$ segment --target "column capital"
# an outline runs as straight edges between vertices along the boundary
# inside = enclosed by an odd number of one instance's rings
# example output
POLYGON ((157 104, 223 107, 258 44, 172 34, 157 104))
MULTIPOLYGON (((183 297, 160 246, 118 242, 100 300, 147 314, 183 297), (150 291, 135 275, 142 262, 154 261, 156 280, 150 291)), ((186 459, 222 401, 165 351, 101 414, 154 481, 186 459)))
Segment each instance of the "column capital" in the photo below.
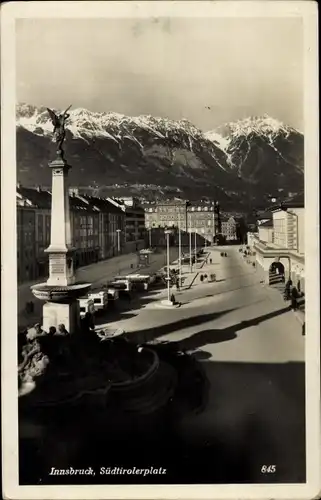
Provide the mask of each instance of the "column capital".
POLYGON ((49 162, 48 166, 53 169, 60 168, 61 168, 68 171, 71 167, 64 158, 59 157, 49 162))

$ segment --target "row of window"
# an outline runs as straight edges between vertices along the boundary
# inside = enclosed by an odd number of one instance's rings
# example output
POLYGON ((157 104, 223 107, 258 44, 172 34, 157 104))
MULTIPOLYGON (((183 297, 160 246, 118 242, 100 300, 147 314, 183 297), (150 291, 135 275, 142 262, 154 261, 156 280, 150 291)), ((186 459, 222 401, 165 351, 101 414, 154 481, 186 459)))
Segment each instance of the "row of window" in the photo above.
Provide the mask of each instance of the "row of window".
MULTIPOLYGON (((150 213, 156 212, 161 213, 170 213, 168 214, 175 213, 186 213, 186 209, 183 205, 183 207, 165 207, 157 206, 159 207, 152 208, 148 208, 146 211, 150 213)), ((209 212, 209 211, 213 212, 214 208, 213 206, 209 207, 207 206, 203 207, 199 206, 197 207, 193 206, 188 208, 187 212, 209 212)))

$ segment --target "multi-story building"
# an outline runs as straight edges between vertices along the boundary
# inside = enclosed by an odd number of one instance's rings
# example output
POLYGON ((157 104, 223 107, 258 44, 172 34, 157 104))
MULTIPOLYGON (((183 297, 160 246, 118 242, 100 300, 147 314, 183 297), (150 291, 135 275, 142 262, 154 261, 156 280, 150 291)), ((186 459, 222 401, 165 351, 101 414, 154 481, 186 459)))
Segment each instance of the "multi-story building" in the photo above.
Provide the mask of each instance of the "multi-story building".
POLYGON ((36 225, 35 210, 26 204, 21 203, 17 207, 17 276, 18 282, 29 281, 35 279, 36 275, 36 258, 35 239, 36 225))
POLYGON ((143 208, 139 203, 137 198, 133 197, 126 197, 121 199, 111 198, 107 198, 108 201, 124 213, 125 220, 125 224, 119 233, 118 238, 120 238, 125 252, 133 252, 139 250, 144 246, 146 234, 145 219, 145 212, 143 208))
POLYGON ((305 287, 304 280, 304 267, 305 263, 304 238, 304 196, 303 193, 280 204, 269 207, 272 214, 272 220, 260 224, 258 228, 258 232, 247 236, 256 255, 257 263, 263 271, 267 283, 270 282, 271 272, 272 267, 279 269, 280 274, 284 274, 287 278, 291 278, 294 284, 298 285, 303 292, 305 287))
POLYGON ((48 257, 45 253, 45 249, 49 246, 50 240, 50 222, 51 196, 49 192, 40 188, 34 189, 27 188, 17 185, 17 221, 18 281, 28 281, 45 275, 48 270, 48 257), (29 215, 27 220, 27 211, 29 215))
POLYGON ((105 259, 122 253, 124 250, 125 220, 125 214, 121 208, 116 204, 105 198, 99 198, 86 195, 78 195, 80 198, 94 206, 98 212, 98 229, 97 227, 98 235, 99 259, 105 259))
POLYGON ((99 210, 91 200, 90 197, 81 196, 76 190, 70 190, 70 220, 71 226, 72 244, 76 250, 74 255, 75 267, 77 267, 99 261, 100 255, 99 220, 99 210))
MULTIPOLYGON (((124 248, 120 243, 120 234, 125 232, 125 215, 123 211, 108 200, 79 194, 77 190, 72 189, 70 193, 70 210, 72 245, 75 249, 75 263, 76 267, 92 263, 119 254, 124 248)), ((48 190, 25 188, 18 184, 17 189, 17 246, 18 278, 19 282, 34 280, 48 275, 48 255, 45 251, 50 243, 51 219, 51 194, 48 190)))
POLYGON ((176 227, 180 225, 180 229, 186 232, 189 224, 188 219, 188 209, 189 203, 183 200, 175 199, 171 200, 158 202, 154 204, 148 204, 144 206, 145 214, 145 225, 148 230, 155 228, 176 227))
POLYGON ((158 228, 173 227, 177 228, 180 227, 181 231, 188 233, 190 232, 198 234, 211 243, 215 235, 221 231, 220 216, 220 208, 217 202, 206 202, 192 203, 185 200, 171 200, 169 201, 158 202, 154 204, 148 204, 144 206, 146 227, 149 231, 158 228))
POLYGON ((218 202, 201 202, 197 203, 190 203, 187 208, 188 222, 188 232, 191 231, 199 235, 208 242, 212 243, 216 235, 222 232, 221 224, 220 209, 218 202))
POLYGON ((273 243, 274 236, 273 219, 272 219, 262 222, 258 227, 258 234, 260 241, 267 243, 273 243))
POLYGON ((221 221, 221 234, 223 235, 227 242, 234 241, 238 240, 237 229, 237 223, 234 217, 230 216, 232 217, 225 218, 223 217, 221 221))

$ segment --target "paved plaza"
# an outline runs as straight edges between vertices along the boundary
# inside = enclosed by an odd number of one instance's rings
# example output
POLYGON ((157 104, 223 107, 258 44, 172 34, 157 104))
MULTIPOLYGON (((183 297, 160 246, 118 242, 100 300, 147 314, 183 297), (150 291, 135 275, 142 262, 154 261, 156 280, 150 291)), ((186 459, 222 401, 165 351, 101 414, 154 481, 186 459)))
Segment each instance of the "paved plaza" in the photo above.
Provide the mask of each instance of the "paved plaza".
MULTIPOLYGON (((245 464, 249 481, 303 481, 305 476, 305 417, 304 338, 301 334, 301 326, 279 293, 263 284, 255 268, 246 263, 236 247, 225 247, 228 257, 221 257, 222 248, 212 248, 207 256, 213 260, 189 276, 189 284, 179 292, 174 291, 176 298, 183 304, 180 308, 167 311, 157 308, 156 304, 166 296, 166 291, 156 292, 151 291, 131 302, 129 310, 124 310, 115 322, 108 323, 111 328, 122 328, 129 336, 142 342, 151 341, 177 342, 180 348, 193 352, 195 357, 202 362, 208 378, 210 387, 206 409, 202 413, 187 416, 181 423, 178 431, 186 443, 198 447, 200 443, 207 443, 205 448, 217 442, 224 443, 224 452, 245 464), (276 473, 271 477, 263 477, 259 469, 266 464, 276 464, 276 473), (215 271, 217 283, 201 283, 199 275, 215 271)), ((185 459, 190 464, 196 461, 195 456, 185 459)))

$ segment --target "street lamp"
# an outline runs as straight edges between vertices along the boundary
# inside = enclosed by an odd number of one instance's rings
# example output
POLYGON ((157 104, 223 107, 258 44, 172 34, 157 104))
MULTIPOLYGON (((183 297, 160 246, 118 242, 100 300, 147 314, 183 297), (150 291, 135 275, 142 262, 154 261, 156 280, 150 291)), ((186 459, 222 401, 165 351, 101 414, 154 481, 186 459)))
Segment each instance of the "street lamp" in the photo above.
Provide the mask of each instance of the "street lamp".
POLYGON ((195 229, 194 234, 194 242, 195 258, 195 263, 196 265, 197 247, 197 233, 195 229))
POLYGON ((167 291, 167 300, 170 301, 170 271, 169 267, 170 265, 169 246, 169 237, 172 232, 171 230, 165 229, 164 234, 165 232, 166 237, 167 251, 167 291))
POLYGON ((182 279, 182 262, 181 241, 181 224, 180 217, 180 213, 179 211, 178 228, 178 236, 179 254, 179 283, 181 287, 182 279))
POLYGON ((152 229, 150 226, 149 231, 149 248, 153 247, 152 246, 152 237, 151 233, 152 229))
POLYGON ((190 272, 194 271, 193 270, 192 257, 192 224, 191 217, 190 215, 190 219, 189 236, 189 248, 190 266, 190 272))
POLYGON ((117 234, 117 245, 118 253, 120 253, 120 236, 121 230, 119 229, 116 230, 117 234))

